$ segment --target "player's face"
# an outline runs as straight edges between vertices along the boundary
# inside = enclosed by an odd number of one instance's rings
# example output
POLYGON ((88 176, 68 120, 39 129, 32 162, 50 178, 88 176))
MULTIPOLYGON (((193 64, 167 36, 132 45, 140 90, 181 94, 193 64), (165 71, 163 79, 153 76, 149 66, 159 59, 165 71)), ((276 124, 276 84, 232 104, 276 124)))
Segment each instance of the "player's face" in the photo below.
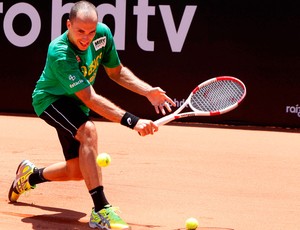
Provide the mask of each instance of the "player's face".
POLYGON ((67 22, 68 33, 68 37, 71 43, 75 45, 79 50, 84 51, 88 48, 94 37, 96 32, 97 20, 97 16, 93 15, 86 17, 81 17, 79 14, 78 17, 77 17, 71 21, 69 19, 67 22))

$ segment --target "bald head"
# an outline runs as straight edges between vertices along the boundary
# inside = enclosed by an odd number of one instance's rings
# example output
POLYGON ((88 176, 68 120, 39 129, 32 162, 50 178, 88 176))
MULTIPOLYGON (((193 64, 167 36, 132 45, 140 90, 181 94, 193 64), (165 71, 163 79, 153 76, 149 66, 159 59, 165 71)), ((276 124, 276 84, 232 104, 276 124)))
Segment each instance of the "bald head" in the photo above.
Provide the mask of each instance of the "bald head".
POLYGON ((78 1, 80 2, 76 2, 73 7, 72 7, 69 15, 69 19, 71 22, 78 18, 79 18, 82 20, 98 20, 98 13, 96 7, 91 3, 87 1, 78 1))

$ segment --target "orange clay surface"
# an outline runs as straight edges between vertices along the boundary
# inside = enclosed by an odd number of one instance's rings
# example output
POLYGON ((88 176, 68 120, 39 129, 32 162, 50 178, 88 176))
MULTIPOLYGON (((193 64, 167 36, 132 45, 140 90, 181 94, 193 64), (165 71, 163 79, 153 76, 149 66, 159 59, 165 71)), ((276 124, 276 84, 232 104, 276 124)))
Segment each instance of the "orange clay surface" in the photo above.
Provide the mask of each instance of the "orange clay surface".
MULTIPOLYGON (((99 139, 99 152, 108 152, 112 158, 111 166, 103 169, 105 192, 111 204, 120 207, 120 215, 132 226, 132 230, 184 230, 185 219, 195 217, 199 222, 198 230, 300 230, 300 138, 299 133, 234 129, 215 127, 194 127, 168 125, 164 126, 153 136, 141 137, 134 131, 115 123, 100 121, 96 121, 99 139)), ((89 229, 88 222, 92 206, 92 201, 83 181, 55 182, 45 183, 28 193, 21 196, 18 203, 12 205, 8 201, 7 194, 18 165, 23 159, 29 159, 39 167, 44 167, 54 162, 64 160, 55 130, 38 118, 9 116, 1 115, 0 120, 0 163, 0 229, 26 230, 31 229, 55 229, 59 230, 78 229, 89 229)))

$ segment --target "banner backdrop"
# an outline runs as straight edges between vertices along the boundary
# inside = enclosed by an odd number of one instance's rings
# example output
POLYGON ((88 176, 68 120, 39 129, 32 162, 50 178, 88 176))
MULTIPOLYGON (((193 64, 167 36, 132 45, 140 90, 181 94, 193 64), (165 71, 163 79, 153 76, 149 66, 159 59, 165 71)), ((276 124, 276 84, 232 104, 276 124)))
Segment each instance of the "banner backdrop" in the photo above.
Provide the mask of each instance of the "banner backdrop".
MULTIPOLYGON (((105 22, 112 30, 122 63, 127 66, 138 76, 154 86, 160 86, 174 99, 178 106, 182 103, 196 85, 209 78, 224 75, 239 77, 247 86, 248 95, 239 108, 227 114, 215 117, 187 118, 181 121, 227 124, 270 126, 298 128, 300 119, 300 101, 299 96, 300 76, 300 29, 300 9, 296 3, 277 1, 269 2, 259 1, 187 0, 183 1, 161 0, 100 0, 92 1, 97 7, 101 21, 105 22)), ((68 12, 75 1, 52 0, 34 1, 0 0, 0 37, 1 71, 0 112, 19 113, 33 113, 31 102, 31 94, 37 80, 43 69, 49 42, 66 30, 65 23, 68 17, 68 12)), ((159 117, 147 99, 126 90, 112 82, 101 68, 96 81, 95 90, 127 110, 141 117, 155 119, 159 117)))

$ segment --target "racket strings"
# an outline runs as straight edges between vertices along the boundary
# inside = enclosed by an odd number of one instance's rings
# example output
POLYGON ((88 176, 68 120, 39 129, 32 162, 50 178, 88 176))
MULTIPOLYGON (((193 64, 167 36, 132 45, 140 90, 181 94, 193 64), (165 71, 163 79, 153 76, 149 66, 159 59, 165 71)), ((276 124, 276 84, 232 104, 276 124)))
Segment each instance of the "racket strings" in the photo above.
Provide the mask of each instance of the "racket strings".
POLYGON ((236 82, 232 81, 224 80, 226 81, 217 81, 202 87, 196 92, 192 95, 191 99, 191 103, 194 108, 203 111, 218 111, 224 109, 233 105, 239 101, 243 96, 244 92, 244 88, 236 82))

